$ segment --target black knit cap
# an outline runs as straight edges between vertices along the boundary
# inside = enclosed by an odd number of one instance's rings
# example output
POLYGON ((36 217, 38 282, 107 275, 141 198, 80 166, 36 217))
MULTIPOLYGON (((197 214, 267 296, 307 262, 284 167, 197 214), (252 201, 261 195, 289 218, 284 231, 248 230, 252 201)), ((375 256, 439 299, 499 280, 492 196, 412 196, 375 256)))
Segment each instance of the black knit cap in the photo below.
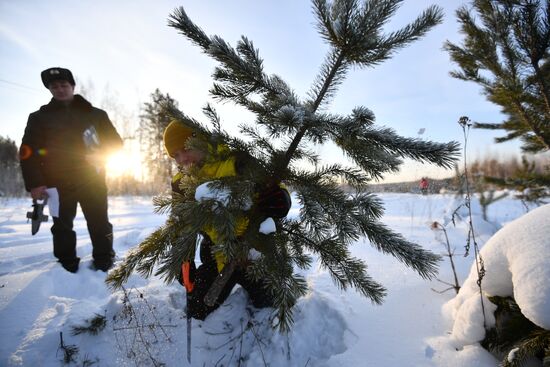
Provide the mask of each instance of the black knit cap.
POLYGON ((41 72, 41 78, 43 83, 46 88, 49 88, 50 83, 55 80, 63 80, 67 81, 74 86, 75 82, 72 74, 70 70, 68 69, 57 67, 52 67, 41 72))

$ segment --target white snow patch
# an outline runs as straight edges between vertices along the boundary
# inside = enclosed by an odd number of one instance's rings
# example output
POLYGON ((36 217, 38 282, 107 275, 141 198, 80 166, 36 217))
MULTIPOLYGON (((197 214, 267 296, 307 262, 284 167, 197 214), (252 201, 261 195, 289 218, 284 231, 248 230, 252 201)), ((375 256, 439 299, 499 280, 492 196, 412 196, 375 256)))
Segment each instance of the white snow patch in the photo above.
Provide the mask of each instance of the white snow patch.
MULTIPOLYGON (((369 274, 389 290, 383 306, 374 305, 354 290, 339 290, 333 283, 329 272, 322 266, 297 271, 306 279, 310 288, 308 295, 298 300, 294 315, 294 326, 288 334, 281 334, 271 329, 272 309, 259 310, 250 306, 247 293, 237 286, 225 303, 204 321, 192 320, 192 365, 263 366, 264 362, 271 366, 307 366, 334 367, 350 366, 497 367, 498 361, 476 343, 463 346, 455 339, 443 336, 452 328, 437 311, 454 296, 451 292, 440 294, 429 289, 442 287, 438 282, 430 283, 392 257, 375 250, 364 238, 349 247, 352 256, 367 261, 369 274)), ((0 204, 1 229, 0 235, 0 366, 16 365, 53 367, 61 364, 61 356, 57 351, 62 331, 65 344, 78 346, 80 350, 76 365, 82 365, 84 356, 99 366, 153 365, 129 318, 122 317, 125 310, 123 291, 111 292, 104 283, 105 273, 89 270, 92 249, 83 215, 78 213, 74 227, 78 237, 78 255, 83 259, 78 273, 71 274, 62 269, 51 253, 50 223, 44 223, 37 236, 32 236, 24 214, 29 210, 29 200, 13 199, 0 204), (97 335, 71 335, 71 327, 84 324, 96 314, 107 315, 107 327, 97 335)), ((141 322, 151 356, 168 367, 186 365, 186 345, 185 293, 179 284, 166 285, 157 275, 147 279, 133 273, 126 285, 136 312, 132 320, 141 322), (146 326, 154 323, 164 325, 164 331, 146 326)), ((441 221, 452 195, 380 194, 386 208, 382 222, 409 239, 435 252, 444 250, 427 223, 441 221)), ((114 245, 119 259, 165 221, 167 216, 154 213, 151 198, 131 197, 109 197, 110 219, 114 226, 114 245)), ((484 257, 489 278, 490 267, 505 268, 506 261, 514 270, 530 252, 526 248, 526 232, 538 232, 547 224, 538 222, 534 226, 517 229, 521 234, 510 236, 508 250, 500 250, 501 262, 484 257)), ((506 229, 524 210, 520 202, 509 197, 491 205, 490 220, 506 229)), ((487 279, 487 285, 516 294, 518 281, 544 292, 545 284, 520 272, 511 270, 501 278, 487 279)), ((447 226, 448 237, 459 253, 465 238, 466 225, 462 222, 455 227, 447 226)), ((468 276, 472 260, 472 254, 467 258, 455 257, 459 280, 468 276)), ((491 233, 478 222, 476 215, 474 221, 480 235, 480 247, 491 233)), ((441 263, 439 278, 443 280, 453 279, 449 264, 441 263)), ((294 195, 289 217, 299 218, 299 202, 294 195)), ((537 316, 542 305, 525 296, 528 306, 537 316)), ((531 241, 547 244, 548 235, 531 241)), ((467 336, 476 332, 464 328, 462 333, 467 336)), ((545 257, 549 250, 539 251, 537 257, 545 257)), ((548 279, 547 272, 536 272, 543 279, 548 279)), ((462 312, 478 307, 472 302, 462 312)))
POLYGON ((205 182, 196 188, 195 196, 195 200, 199 201, 199 202, 210 199, 213 199, 221 203, 225 206, 227 206, 229 202, 230 194, 230 190, 219 190, 208 187, 212 182, 205 182))
POLYGON ((263 221, 260 225, 259 232, 268 235, 266 234, 275 233, 276 231, 276 226, 274 220, 271 218, 267 218, 267 219, 263 221))
MULTIPOLYGON (((482 305, 479 292, 476 297, 475 292, 472 297, 465 299, 460 308, 456 312, 454 317, 455 321, 452 331, 452 335, 458 343, 458 345, 465 345, 475 343, 483 340, 485 336, 485 331, 483 319, 482 305)), ((495 321, 493 314, 497 307, 485 297, 483 303, 485 307, 486 326, 489 328, 495 325, 495 321)))
POLYGON ((515 355, 519 350, 519 348, 514 348, 508 353, 507 360, 510 363, 514 361, 515 359, 515 355))
MULTIPOLYGON (((231 191, 227 189, 216 189, 211 187, 211 184, 215 181, 210 181, 202 184, 197 187, 195 193, 195 200, 200 202, 206 200, 215 200, 225 207, 228 206, 231 198, 231 191)), ((249 210, 252 206, 252 200, 247 197, 241 205, 240 209, 245 210, 249 210)))
MULTIPOLYGON (((513 296, 525 317, 542 328, 550 329, 550 260, 550 205, 545 205, 530 212, 508 224, 488 240, 480 252, 486 270, 486 274, 482 282, 482 288, 485 295, 490 296, 513 296)), ((458 295, 444 307, 444 312, 450 313, 455 322, 453 329, 453 336, 467 344, 479 341, 480 334, 476 332, 465 332, 463 331, 476 329, 472 324, 479 323, 479 309, 471 304, 480 303, 479 289, 477 283, 478 276, 475 264, 471 268, 470 275, 463 285, 458 295)), ((489 301, 485 300, 486 309, 492 305, 489 301)), ((492 326, 490 317, 488 327, 492 326)))
POLYGON ((252 249, 249 250, 248 257, 249 260, 256 260, 260 259, 263 255, 258 251, 252 248, 252 249))

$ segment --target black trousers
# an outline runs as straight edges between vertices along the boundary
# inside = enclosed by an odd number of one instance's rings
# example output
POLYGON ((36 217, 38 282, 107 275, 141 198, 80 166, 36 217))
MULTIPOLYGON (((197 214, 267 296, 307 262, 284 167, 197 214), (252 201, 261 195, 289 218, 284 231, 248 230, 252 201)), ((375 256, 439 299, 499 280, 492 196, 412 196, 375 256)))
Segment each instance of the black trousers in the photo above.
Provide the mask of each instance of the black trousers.
POLYGON ((219 274, 215 262, 210 262, 205 264, 201 264, 196 270, 195 274, 193 291, 187 295, 187 311, 194 319, 204 320, 209 314, 220 306, 227 298, 236 284, 240 284, 247 292, 253 305, 258 308, 269 307, 273 306, 272 300, 264 289, 263 282, 255 282, 246 278, 244 270, 237 268, 220 294, 213 307, 205 304, 204 299, 212 284, 219 274))
POLYGON ((91 184, 85 184, 76 186, 62 187, 57 187, 59 195, 59 217, 54 217, 52 227, 54 256, 62 263, 70 263, 78 260, 76 250, 76 234, 73 230, 73 223, 77 210, 77 204, 79 203, 86 221, 93 248, 92 256, 96 264, 105 264, 111 262, 115 254, 113 248, 113 228, 108 219, 108 213, 107 190, 104 182, 91 184))

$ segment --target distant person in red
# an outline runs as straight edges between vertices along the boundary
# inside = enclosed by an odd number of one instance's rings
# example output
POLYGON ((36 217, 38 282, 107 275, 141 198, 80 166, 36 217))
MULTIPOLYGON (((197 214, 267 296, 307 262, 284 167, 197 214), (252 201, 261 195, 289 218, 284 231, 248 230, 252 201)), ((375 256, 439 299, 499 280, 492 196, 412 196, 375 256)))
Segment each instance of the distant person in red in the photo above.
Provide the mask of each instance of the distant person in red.
POLYGON ((428 193, 429 183, 426 177, 424 177, 420 180, 419 187, 423 195, 425 195, 428 193))
POLYGON ((93 106, 81 96, 74 93, 75 82, 71 70, 55 67, 43 71, 40 78, 53 97, 50 102, 37 111, 30 114, 20 148, 20 160, 25 186, 34 200, 43 199, 48 196, 47 189, 56 189, 59 200, 59 212, 57 216, 53 215, 53 225, 51 229, 53 236, 53 249, 54 255, 66 270, 73 273, 77 272, 80 260, 76 252, 76 234, 72 227, 79 203, 85 217, 93 248, 93 267, 98 270, 107 271, 113 264, 114 256, 112 226, 108 219, 107 192, 104 165, 106 155, 122 147, 122 140, 109 119, 106 112, 93 106))

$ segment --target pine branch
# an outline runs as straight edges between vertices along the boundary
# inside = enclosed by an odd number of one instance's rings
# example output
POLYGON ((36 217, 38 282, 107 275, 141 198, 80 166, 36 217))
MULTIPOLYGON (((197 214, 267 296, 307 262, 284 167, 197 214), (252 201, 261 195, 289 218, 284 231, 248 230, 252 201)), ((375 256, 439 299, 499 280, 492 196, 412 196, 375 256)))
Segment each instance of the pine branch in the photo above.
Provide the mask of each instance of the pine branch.
POLYGON ((157 260, 166 249, 165 247, 169 237, 164 225, 158 229, 141 242, 138 248, 131 250, 121 264, 109 272, 105 282, 113 289, 118 289, 122 287, 124 283, 128 280, 131 274, 139 267, 143 271, 143 275, 148 276, 152 274, 153 268, 157 260))
MULTIPOLYGON (((355 150, 360 151, 375 151, 373 152, 385 151, 389 153, 393 156, 396 155, 405 158, 411 158, 418 161, 432 163, 445 168, 451 168, 460 153, 460 148, 458 142, 442 143, 435 143, 414 138, 405 138, 398 135, 392 129, 386 128, 377 128, 367 127, 361 135, 351 136, 347 135, 342 131, 337 138, 340 146, 347 152, 355 150)), ((397 160, 395 165, 400 165, 397 160)))
POLYGON ((334 233, 347 242, 358 239, 360 233, 354 225, 353 221, 349 222, 349 217, 355 208, 351 207, 351 202, 345 193, 340 190, 334 182, 322 182, 322 177, 313 182, 314 178, 310 175, 302 178, 303 181, 295 180, 291 182, 296 192, 301 204, 300 215, 304 224, 310 230, 312 238, 320 239, 328 236, 334 233))
MULTIPOLYGON (((548 150, 550 146, 550 135, 548 131, 548 122, 550 118, 550 106, 549 81, 544 76, 542 60, 550 49, 550 42, 546 36, 550 34, 550 24, 539 1, 524 0, 508 1, 487 0, 473 2, 473 8, 461 7, 456 14, 465 38, 463 45, 459 46, 446 42, 445 47, 454 62, 458 64, 460 71, 451 72, 451 76, 467 81, 472 81, 482 86, 488 100, 500 106, 504 114, 508 116, 508 120, 501 124, 501 128, 508 131, 508 135, 495 141, 502 142, 518 137, 523 141, 522 150, 532 152, 539 152, 548 150), (474 13, 480 17, 474 19, 474 13)), ((495 124, 480 124, 480 128, 496 128, 495 124)))
POLYGON ((172 208, 173 203, 172 201, 172 197, 167 196, 163 195, 160 195, 153 197, 152 202, 153 200, 154 212, 157 214, 164 214, 169 212, 172 208))
POLYGON ((312 240, 298 228, 285 228, 284 231, 289 235, 292 242, 301 243, 306 248, 319 255, 321 264, 328 270, 333 280, 340 288, 345 290, 350 286, 354 287, 358 290, 365 296, 371 299, 374 303, 381 304, 382 300, 386 293, 384 288, 379 284, 373 281, 366 273, 366 266, 362 260, 351 258, 346 248, 346 246, 332 238, 321 240, 312 240))
POLYGON ((431 6, 423 12, 414 22, 395 32, 392 32, 385 36, 379 36, 377 42, 373 47, 368 43, 369 48, 364 52, 359 54, 351 60, 352 62, 360 67, 370 67, 378 64, 391 58, 396 51, 423 37, 432 27, 443 22, 443 13, 441 8, 437 6, 431 6))
POLYGON ((61 349, 63 353, 63 363, 68 364, 77 362, 76 361, 76 357, 77 357, 79 353, 79 349, 76 345, 72 344, 68 345, 64 344, 62 331, 61 333, 60 331, 60 344, 57 350, 56 355, 57 357, 57 354, 61 349))
POLYGON ((221 120, 214 107, 208 103, 203 109, 203 113, 208 117, 214 128, 217 133, 221 133, 222 132, 221 127, 221 120))
POLYGON ((258 123, 267 126, 272 137, 278 137, 296 132, 296 130, 302 127, 309 117, 307 110, 301 106, 288 104, 283 106, 269 115, 262 118, 258 123))
POLYGON ((190 19, 186 13, 183 7, 177 7, 169 17, 168 25, 178 30, 183 35, 196 44, 204 50, 204 52, 208 52, 211 42, 209 38, 200 27, 196 26, 190 19))
POLYGON ((299 298, 305 295, 308 288, 307 283, 303 277, 293 273, 293 269, 291 265, 293 260, 287 251, 285 244, 281 243, 281 246, 271 247, 267 253, 257 261, 247 268, 247 274, 257 280, 262 279, 270 296, 272 297, 276 311, 275 327, 284 332, 289 330, 293 322, 293 307, 299 298))
POLYGON ((349 67, 350 66, 344 63, 344 55, 338 50, 333 50, 328 53, 311 89, 308 93, 310 99, 308 103, 312 106, 310 110, 315 111, 323 104, 328 104, 330 100, 336 93, 339 87, 345 79, 349 67))
POLYGON ((95 313, 95 316, 91 319, 86 321, 88 325, 76 326, 72 327, 72 336, 79 335, 84 333, 88 333, 92 335, 96 335, 104 329, 107 323, 106 317, 107 316, 95 313))
POLYGON ((550 331, 538 329, 534 331, 517 344, 515 348, 513 348, 514 352, 510 351, 507 357, 502 362, 502 367, 518 367, 524 365, 524 363, 529 357, 533 357, 544 354, 546 356, 550 347, 550 331))
MULTIPOLYGON (((328 59, 327 64, 322 71, 322 76, 319 78, 318 87, 314 89, 317 93, 311 107, 311 113, 315 112, 326 96, 330 96, 333 91, 332 87, 334 83, 338 84, 340 79, 344 76, 347 67, 345 63, 345 58, 344 54, 337 50, 335 53, 327 58, 328 59)), ((285 154, 283 166, 288 166, 292 160, 295 153, 309 126, 304 125, 299 130, 294 137, 285 154)))
POLYGON ((348 286, 353 287, 357 290, 364 296, 370 299, 375 304, 381 305, 385 296, 387 295, 386 289, 366 274, 366 266, 362 259, 354 258, 349 258, 342 261, 333 261, 333 259, 329 259, 326 253, 320 253, 326 255, 321 257, 322 264, 325 269, 329 269, 332 278, 338 285, 339 283, 341 289, 346 290, 348 286), (345 282, 341 280, 345 278, 345 282))
POLYGON ((474 128, 487 129, 495 130, 504 128, 502 123, 481 123, 475 122, 473 126, 474 128))
POLYGON ((361 230, 367 237, 375 248, 384 253, 390 254, 409 267, 415 270, 424 278, 429 279, 433 278, 437 273, 437 264, 441 261, 441 257, 423 249, 418 245, 405 240, 401 235, 392 231, 383 224, 369 220, 364 220, 361 224, 361 230))

